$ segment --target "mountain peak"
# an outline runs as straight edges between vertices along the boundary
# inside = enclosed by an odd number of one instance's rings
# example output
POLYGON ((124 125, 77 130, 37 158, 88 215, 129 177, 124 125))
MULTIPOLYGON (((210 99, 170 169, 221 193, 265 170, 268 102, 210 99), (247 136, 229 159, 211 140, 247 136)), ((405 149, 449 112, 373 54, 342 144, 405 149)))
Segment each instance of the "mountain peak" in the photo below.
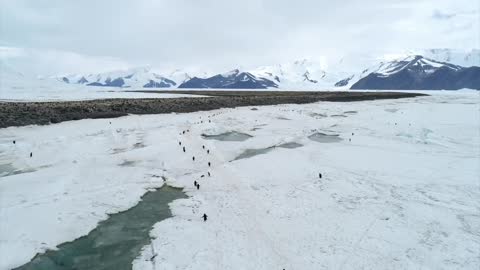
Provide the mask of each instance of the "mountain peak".
POLYGON ((165 77, 151 71, 150 67, 138 67, 125 70, 115 71, 104 73, 84 75, 78 74, 60 77, 58 78, 66 83, 83 84, 90 86, 101 86, 129 88, 136 88, 153 87, 157 88, 172 87, 176 85, 175 81, 165 78, 165 77))
POLYGON ((229 89, 264 89, 272 87, 277 88, 278 86, 277 84, 270 80, 262 77, 258 77, 248 72, 241 72, 237 69, 231 71, 226 73, 220 74, 207 78, 201 78, 195 77, 181 84, 178 88, 206 88, 229 89))
POLYGON ((463 67, 456 65, 426 58, 420 55, 412 55, 402 59, 389 62, 380 65, 378 70, 370 73, 353 84, 351 89, 372 89, 385 90, 389 89, 396 90, 440 90, 444 89, 451 90, 455 90, 463 88, 480 89, 480 67, 463 67))
POLYGON ((239 69, 236 69, 232 70, 226 73, 222 74, 220 74, 224 77, 229 77, 238 75, 240 73, 239 69))

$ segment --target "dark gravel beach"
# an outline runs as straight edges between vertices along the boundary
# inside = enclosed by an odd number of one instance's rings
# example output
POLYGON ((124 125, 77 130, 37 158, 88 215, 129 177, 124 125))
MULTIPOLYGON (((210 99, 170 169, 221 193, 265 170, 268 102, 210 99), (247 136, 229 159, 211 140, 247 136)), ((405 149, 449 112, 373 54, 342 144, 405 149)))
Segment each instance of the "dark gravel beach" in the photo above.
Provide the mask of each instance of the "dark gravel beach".
POLYGON ((158 93, 189 94, 207 96, 207 97, 131 99, 110 99, 78 101, 44 102, 0 102, 0 128, 12 126, 21 126, 34 124, 43 125, 72 120, 103 118, 111 118, 134 114, 184 113, 211 110, 223 108, 232 108, 242 106, 255 106, 285 104, 303 104, 321 101, 342 102, 362 101, 366 100, 406 98, 419 96, 423 96, 426 94, 395 92, 325 92, 247 91, 204 91, 196 90, 194 91, 143 91, 141 92, 158 93))

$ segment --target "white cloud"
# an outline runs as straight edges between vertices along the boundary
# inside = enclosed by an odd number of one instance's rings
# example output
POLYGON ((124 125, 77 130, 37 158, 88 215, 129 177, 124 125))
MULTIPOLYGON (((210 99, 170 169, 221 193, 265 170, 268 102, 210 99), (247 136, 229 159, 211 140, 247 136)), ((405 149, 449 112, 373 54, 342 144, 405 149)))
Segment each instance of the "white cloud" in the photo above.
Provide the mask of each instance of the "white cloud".
POLYGON ((201 66, 217 69, 225 69, 241 66, 276 63, 304 57, 321 58, 326 56, 369 51, 389 51, 424 48, 447 48, 468 49, 480 47, 479 5, 470 0, 348 0, 341 1, 322 0, 250 0, 238 1, 216 0, 138 0, 134 1, 110 0, 99 1, 91 0, 73 1, 51 0, 0 0, 1 19, 0 40, 5 46, 64 52, 72 52, 83 57, 68 56, 68 64, 76 59, 88 68, 92 59, 103 59, 96 66, 127 62, 131 65, 149 65, 159 67, 190 67, 201 66))
POLYGON ((449 19, 455 17, 456 14, 452 13, 444 13, 438 10, 435 10, 433 14, 432 15, 433 18, 442 20, 447 19, 449 19))
POLYGON ((111 57, 93 57, 66 51, 41 49, 21 48, 0 46, 0 67, 4 67, 10 70, 15 70, 30 75, 46 75, 78 73, 103 72, 114 70, 124 70, 130 68, 131 65, 119 59, 111 57))

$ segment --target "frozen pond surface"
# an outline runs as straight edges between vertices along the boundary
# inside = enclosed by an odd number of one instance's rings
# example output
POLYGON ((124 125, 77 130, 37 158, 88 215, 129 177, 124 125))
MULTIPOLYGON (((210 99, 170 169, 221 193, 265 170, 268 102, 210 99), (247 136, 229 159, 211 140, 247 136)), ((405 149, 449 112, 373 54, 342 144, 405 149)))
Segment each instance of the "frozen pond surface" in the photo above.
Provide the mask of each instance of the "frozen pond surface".
POLYGON ((284 143, 277 146, 278 147, 282 148, 291 149, 302 147, 304 145, 294 142, 290 142, 288 143, 284 143))
MULTIPOLYGON (((480 140, 480 92, 461 92, 432 92, 430 97, 343 103, 321 102, 312 104, 264 106, 252 111, 250 107, 180 114, 129 116, 112 119, 88 119, 50 125, 0 129, 0 164, 10 164, 15 169, 3 167, 4 172, 35 168, 34 172, 4 175, 0 180, 0 270, 11 270, 26 264, 39 254, 61 255, 64 249, 91 233, 118 213, 122 213, 138 204, 146 192, 166 185, 182 188, 189 197, 169 202, 172 217, 159 221, 150 220, 149 237, 133 259, 132 269, 256 269, 260 270, 283 269, 395 269, 478 269, 480 241, 480 191, 478 187, 480 140), (222 134, 228 131, 242 132, 260 127, 242 141, 206 139, 201 134, 222 134), (247 149, 258 149, 250 153, 253 157, 230 162, 247 149), (321 117, 321 115, 344 115, 348 117, 321 117), (318 132, 313 138, 328 143, 320 143, 308 137, 318 132), (200 183, 200 189, 193 187, 194 180, 200 183), (201 219, 204 212, 209 216, 206 222, 201 219), (271 146, 276 146, 274 150, 263 152, 271 146)), ((95 256, 110 256, 108 247, 95 256)), ((130 229, 124 227, 125 236, 130 237, 130 229)), ((121 237, 107 233, 113 240, 121 237)))
POLYGON ((235 158, 234 160, 238 160, 252 157, 258 155, 265 154, 272 150, 274 148, 272 147, 268 147, 270 148, 256 149, 247 149, 235 158))
POLYGON ((87 235, 79 238, 71 242, 59 245, 56 250, 49 250, 42 254, 38 254, 28 263, 15 269, 22 270, 37 270, 41 269, 56 270, 72 269, 81 270, 100 269, 123 270, 128 270, 132 269, 132 262, 139 254, 142 248, 150 243, 150 232, 154 224, 164 219, 171 217, 171 212, 168 205, 173 200, 186 197, 182 190, 168 186, 163 187, 149 192, 142 196, 141 201, 135 206, 125 211, 111 215, 108 219, 99 223, 98 226, 87 235))
POLYGON ((288 142, 290 143, 286 143, 275 146, 267 147, 269 148, 255 149, 247 149, 235 158, 234 160, 238 160, 252 157, 258 155, 265 154, 273 150, 277 147, 281 148, 292 149, 297 148, 302 146, 303 145, 295 142, 288 142))
POLYGON ((307 137, 310 139, 317 142, 324 143, 331 143, 338 142, 342 141, 342 138, 337 134, 327 134, 319 132, 317 132, 307 137))
POLYGON ((235 131, 231 131, 231 132, 222 133, 217 135, 212 135, 202 134, 202 137, 205 139, 210 140, 229 141, 244 141, 252 137, 251 135, 235 131))
POLYGON ((3 177, 18 174, 31 172, 35 171, 34 169, 30 168, 23 169, 19 169, 15 168, 12 164, 0 164, 0 178, 3 177))

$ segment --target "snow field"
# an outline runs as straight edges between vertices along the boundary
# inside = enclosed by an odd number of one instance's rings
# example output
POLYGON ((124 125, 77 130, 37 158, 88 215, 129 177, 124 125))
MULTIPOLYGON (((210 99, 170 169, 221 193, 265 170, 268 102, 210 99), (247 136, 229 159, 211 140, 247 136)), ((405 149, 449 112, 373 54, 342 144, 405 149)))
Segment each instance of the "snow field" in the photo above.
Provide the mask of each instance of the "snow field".
POLYGON ((174 217, 157 223, 151 233, 153 240, 132 264, 134 269, 415 269, 475 269, 480 263, 480 195, 479 182, 480 120, 478 92, 460 92, 453 94, 438 92, 432 96, 409 99, 341 103, 323 102, 305 105, 284 105, 227 109, 186 114, 153 115, 66 122, 48 126, 32 126, 0 130, 0 164, 10 164, 15 168, 35 171, 0 177, 0 255, 0 269, 9 269, 27 262, 38 252, 84 235, 108 214, 124 210, 134 205, 148 188, 162 186, 164 175, 169 185, 183 187, 190 198, 177 200, 170 204, 174 217), (288 142, 297 142, 304 146, 293 149, 276 148, 268 153, 241 160, 231 161, 246 149, 260 149, 288 142), (253 135, 241 143, 201 139, 201 133, 218 134, 227 131, 236 131, 253 135), (337 134, 344 140, 332 143, 320 143, 306 138, 314 132, 337 134), (200 191, 193 187, 194 179, 200 182, 200 191), (207 223, 200 219, 204 212, 209 216, 207 223), (158 255, 151 262, 152 250, 158 255))

